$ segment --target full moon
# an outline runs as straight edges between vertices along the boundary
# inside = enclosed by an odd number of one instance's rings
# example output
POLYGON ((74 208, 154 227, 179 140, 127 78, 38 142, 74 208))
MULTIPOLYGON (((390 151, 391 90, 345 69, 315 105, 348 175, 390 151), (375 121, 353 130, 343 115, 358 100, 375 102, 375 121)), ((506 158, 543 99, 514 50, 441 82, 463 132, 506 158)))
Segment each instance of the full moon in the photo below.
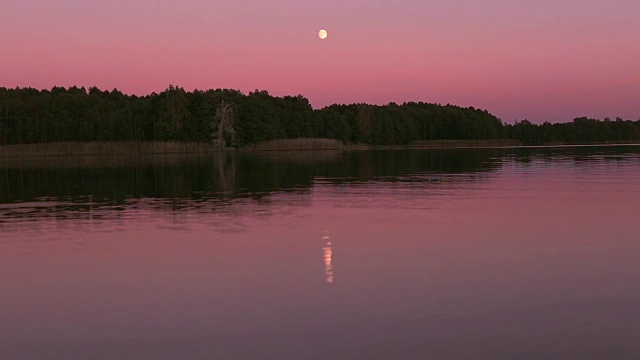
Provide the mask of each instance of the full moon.
POLYGON ((324 40, 325 39, 327 38, 328 34, 326 30, 323 29, 318 32, 318 34, 319 38, 324 40))

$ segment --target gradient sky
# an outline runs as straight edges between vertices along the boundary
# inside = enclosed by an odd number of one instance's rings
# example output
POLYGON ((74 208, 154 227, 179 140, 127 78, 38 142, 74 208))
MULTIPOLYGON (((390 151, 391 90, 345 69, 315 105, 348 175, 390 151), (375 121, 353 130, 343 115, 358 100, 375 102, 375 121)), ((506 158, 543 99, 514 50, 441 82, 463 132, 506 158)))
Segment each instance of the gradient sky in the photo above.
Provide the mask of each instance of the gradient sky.
POLYGON ((485 108, 507 122, 526 118, 533 121, 567 121, 579 116, 640 118, 640 1, 634 0, 433 0, 320 0, 314 1, 292 0, 107 0, 3 0, 0 12, 0 87, 95 86, 139 94, 163 91, 170 83, 187 89, 232 88, 246 92, 256 89, 267 90, 273 95, 304 94, 316 108, 335 103, 367 102, 380 104, 409 101, 437 102, 485 108), (329 39, 322 41, 316 36, 320 28, 328 29, 329 39))

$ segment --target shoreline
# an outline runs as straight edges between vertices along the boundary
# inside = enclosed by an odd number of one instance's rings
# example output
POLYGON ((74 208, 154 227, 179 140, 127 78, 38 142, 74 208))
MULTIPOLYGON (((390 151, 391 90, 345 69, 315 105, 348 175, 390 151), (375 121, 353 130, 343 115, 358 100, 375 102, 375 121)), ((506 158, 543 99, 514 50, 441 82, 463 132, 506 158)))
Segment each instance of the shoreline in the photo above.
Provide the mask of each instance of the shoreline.
POLYGON ((233 152, 246 153, 283 153, 329 151, 421 150, 478 149, 533 149, 556 148, 593 147, 640 146, 639 142, 592 143, 525 145, 512 141, 496 140, 471 141, 467 140, 436 140, 405 145, 377 146, 373 145, 355 144, 339 145, 335 143, 331 146, 319 148, 310 148, 291 146, 283 148, 240 148, 236 149, 228 148, 223 151, 216 149, 210 143, 166 142, 77 142, 1 145, 0 146, 0 161, 17 161, 27 159, 39 159, 55 157, 117 157, 140 156, 173 155, 183 155, 198 156, 233 152))

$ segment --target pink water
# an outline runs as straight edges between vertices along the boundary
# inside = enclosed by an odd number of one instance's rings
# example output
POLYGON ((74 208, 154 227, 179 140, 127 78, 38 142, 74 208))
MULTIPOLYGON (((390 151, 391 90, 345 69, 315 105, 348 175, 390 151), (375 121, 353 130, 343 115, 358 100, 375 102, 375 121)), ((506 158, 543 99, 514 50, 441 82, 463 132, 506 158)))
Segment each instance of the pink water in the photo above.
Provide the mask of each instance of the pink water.
POLYGON ((0 205, 0 359, 15 359, 552 359, 631 359, 640 354, 640 265, 640 152, 628 148, 610 155, 601 153, 519 156, 507 152, 487 157, 493 166, 482 171, 429 171, 390 175, 372 173, 369 179, 311 174, 312 184, 259 193, 247 188, 234 188, 235 194, 176 199, 133 194, 120 201, 102 203, 88 194, 18 199, 0 205))

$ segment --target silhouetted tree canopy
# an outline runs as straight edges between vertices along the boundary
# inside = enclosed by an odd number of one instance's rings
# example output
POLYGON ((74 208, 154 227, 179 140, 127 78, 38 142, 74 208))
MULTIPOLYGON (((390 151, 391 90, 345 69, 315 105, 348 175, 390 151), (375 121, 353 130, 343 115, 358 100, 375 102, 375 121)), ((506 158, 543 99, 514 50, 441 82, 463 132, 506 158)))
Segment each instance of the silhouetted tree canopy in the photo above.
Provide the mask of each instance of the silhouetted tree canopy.
POLYGON ((222 100, 234 104, 235 141, 237 146, 275 139, 319 137, 337 139, 347 143, 360 143, 378 145, 403 145, 416 141, 446 139, 484 140, 489 139, 514 139, 526 144, 624 142, 640 140, 640 121, 578 118, 571 123, 537 124, 524 120, 512 125, 503 123, 496 117, 485 110, 419 102, 399 104, 392 103, 382 106, 362 104, 334 105, 314 110, 307 99, 300 95, 279 97, 271 96, 268 92, 257 90, 246 95, 236 90, 221 89, 189 92, 179 87, 171 86, 159 94, 153 93, 146 96, 126 95, 116 89, 109 91, 92 87, 88 89, 75 87, 55 87, 50 90, 39 90, 31 88, 0 89, 0 144, 36 143, 66 141, 188 141, 211 142, 211 122, 222 100))

